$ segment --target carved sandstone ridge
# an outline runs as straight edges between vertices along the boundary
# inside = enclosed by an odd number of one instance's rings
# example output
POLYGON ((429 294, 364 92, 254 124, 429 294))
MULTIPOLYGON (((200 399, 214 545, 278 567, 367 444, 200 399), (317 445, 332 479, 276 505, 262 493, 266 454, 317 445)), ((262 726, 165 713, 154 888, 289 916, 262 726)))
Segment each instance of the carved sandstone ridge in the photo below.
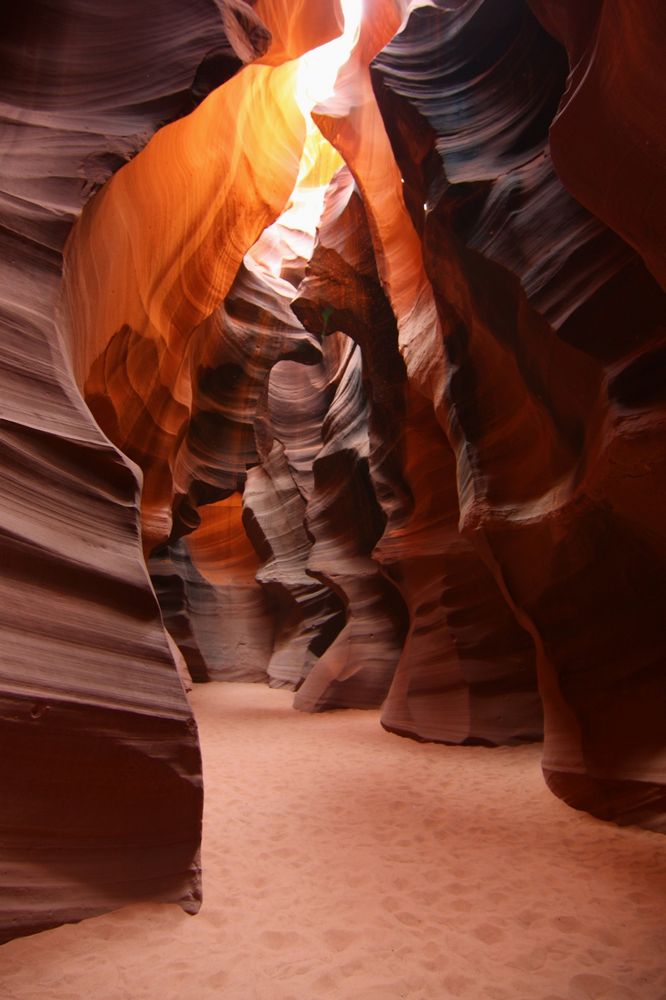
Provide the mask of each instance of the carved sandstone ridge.
POLYGON ((189 424, 174 462, 173 485, 187 492, 176 498, 171 542, 151 562, 170 626, 196 679, 268 679, 270 684, 298 687, 341 627, 339 598, 305 569, 312 544, 304 525, 307 500, 313 488, 313 463, 322 445, 322 425, 334 395, 335 358, 326 362, 316 339, 303 328, 289 307, 296 291, 290 283, 271 272, 268 265, 285 254, 292 279, 302 272, 306 262, 298 257, 299 248, 310 253, 307 235, 288 227, 286 219, 266 232, 248 255, 225 302, 198 333, 193 352, 193 399, 189 424), (235 520, 229 518, 232 490, 243 494, 242 507, 234 501, 235 520))
MULTIPOLYGON (((161 346, 138 340, 142 309, 110 312, 121 358, 109 355, 104 384, 108 405, 138 431, 112 443, 92 418, 79 393, 108 338, 93 307, 88 327, 61 310, 59 332, 55 324, 64 242, 87 197, 144 146, 157 126, 188 112, 206 92, 239 69, 214 3, 197 0, 183 9, 159 1, 102 12, 92 4, 46 8, 29 3, 3 16, 2 49, 2 358, 2 567, 3 675, 0 732, 4 759, 14 764, 3 785, 2 940, 116 907, 133 898, 178 901, 192 913, 200 904, 201 767, 195 726, 178 674, 181 658, 165 630, 141 553, 139 519, 141 470, 115 444, 140 451, 155 424, 156 458, 146 473, 148 493, 181 415, 183 398, 171 404, 173 357, 160 360, 166 383, 140 369, 161 346), (142 391, 148 396, 148 419, 137 401, 142 391), (72 322, 81 335, 71 339, 72 322)), ((140 244, 114 239, 115 212, 84 250, 80 235, 110 202, 107 186, 68 247, 68 300, 91 307, 99 280, 98 306, 136 285, 140 244), (89 274, 92 299, 71 289, 89 274), (105 280, 100 279, 109 245, 112 259, 105 280)), ((287 33, 275 63, 335 34, 339 27, 338 5, 322 5, 323 17, 287 33)), ((127 199, 136 221, 141 215, 141 181, 127 199)), ((278 29, 292 23, 270 4, 278 29)), ((150 209, 138 229, 150 242, 150 209)), ((141 152, 131 164, 131 176, 141 177, 141 152)), ((146 187, 150 198, 161 188, 153 177, 146 187)), ((251 67, 255 78, 274 71, 251 67)), ((169 278, 158 268, 157 287, 169 278)), ((177 292, 168 304, 177 314, 177 292)))
POLYGON ((666 255, 664 248, 666 213, 663 179, 666 168, 666 138, 661 110, 666 100, 664 75, 651 69, 658 64, 666 27, 663 6, 656 0, 622 3, 612 0, 583 5, 566 0, 553 4, 530 0, 530 5, 546 29, 567 48, 571 74, 550 131, 550 145, 556 169, 567 189, 586 207, 636 249, 662 287, 666 287, 666 255), (584 133, 584 144, 575 140, 584 133), (620 71, 608 71, 613 67, 621 67, 620 71))
POLYGON ((2 34, 2 228, 1 289, 2 579, 3 666, 0 733, 4 760, 13 764, 3 780, 1 940, 90 915, 138 898, 176 900, 193 912, 200 903, 198 851, 201 809, 201 772, 196 732, 140 553, 137 513, 139 498, 137 470, 100 432, 78 394, 54 323, 65 239, 87 196, 146 141, 159 123, 192 107, 189 89, 200 62, 211 48, 227 45, 212 6, 197 2, 185 13, 155 1, 137 10, 121 3, 102 20, 92 6, 74 11, 26 4, 9 15, 2 34))
POLYGON ((250 471, 244 500, 249 534, 266 561, 257 578, 271 595, 278 613, 276 643, 268 671, 271 684, 284 683, 299 689, 294 706, 308 710, 380 704, 388 688, 400 645, 385 607, 386 584, 369 553, 382 529, 382 519, 368 476, 367 408, 360 379, 360 356, 345 336, 337 335, 324 338, 320 363, 306 367, 286 359, 271 370, 265 411, 259 418, 258 439, 262 465, 250 471))
MULTIPOLYGON (((358 192, 341 173, 330 191, 317 246, 294 308, 311 330, 321 327, 323 315, 329 328, 343 330, 358 343, 369 410, 367 432, 370 482, 387 520, 381 533, 377 533, 373 554, 399 589, 409 612, 409 626, 382 718, 385 727, 417 738, 453 742, 503 743, 540 738, 541 720, 532 646, 528 636, 517 625, 490 574, 467 541, 459 533, 455 464, 450 445, 436 420, 431 403, 411 387, 398 348, 399 339, 395 319, 379 283, 368 226, 358 192)), ((397 623, 401 622, 397 595, 389 600, 389 590, 383 599, 397 623)))
POLYGON ((406 30, 376 60, 376 88, 402 174, 442 321, 449 370, 442 402, 456 453, 462 530, 483 557, 519 621, 531 634, 537 648, 540 690, 545 710, 544 771, 549 785, 569 803, 608 818, 662 825, 664 812, 663 670, 664 624, 655 595, 664 589, 664 538, 653 501, 663 479, 663 405, 655 390, 650 360, 663 350, 664 299, 633 252, 567 196, 548 161, 548 131, 553 81, 562 78, 561 62, 523 3, 502 6, 502 31, 480 50, 471 45, 476 30, 498 14, 497 5, 469 3, 450 22, 437 10, 415 11, 406 30), (474 116, 483 99, 483 79, 493 84, 506 103, 492 119, 474 116), (532 64, 522 86, 506 87, 513 63, 522 58, 532 64), (479 79, 478 60, 495 67, 479 79))
MULTIPOLYGON (((381 701, 388 687, 397 655, 398 645, 386 662, 381 650, 380 631, 372 632, 367 619, 381 615, 382 596, 387 589, 376 564, 359 554, 351 569, 347 568, 347 591, 342 587, 340 579, 342 551, 334 556, 330 550, 336 546, 330 536, 326 545, 318 545, 316 564, 310 565, 314 552, 310 553, 310 543, 300 544, 291 528, 286 535, 275 528, 281 516, 276 501, 285 502, 285 489, 288 479, 276 465, 287 460, 294 483, 290 490, 292 494, 292 513, 299 508, 299 497, 293 495, 294 489, 306 499, 304 510, 306 521, 310 527, 309 507, 315 505, 318 535, 330 534, 333 525, 340 517, 340 501, 358 479, 362 496, 373 491, 362 485, 368 474, 363 472, 365 457, 363 453, 364 416, 362 410, 353 415, 359 426, 360 442, 357 460, 347 467, 345 456, 333 460, 334 453, 344 450, 344 444, 324 440, 321 458, 315 451, 310 453, 309 464, 317 481, 317 470, 328 469, 329 482, 316 487, 316 496, 305 498, 312 473, 305 474, 308 462, 303 460, 301 441, 289 448, 289 422, 280 417, 283 410, 303 435, 304 426, 311 425, 321 447, 321 433, 318 428, 325 416, 327 425, 331 425, 331 414, 326 416, 327 406, 345 416, 350 410, 347 390, 350 384, 346 376, 348 368, 346 362, 332 365, 340 370, 338 375, 333 374, 332 383, 324 373, 319 392, 325 396, 321 401, 311 378, 308 386, 294 365, 280 363, 272 373, 268 393, 268 411, 263 414, 257 393, 245 399, 236 385, 228 390, 229 376, 224 377, 215 387, 217 394, 229 392, 230 404, 237 413, 243 413, 246 428, 251 432, 253 418, 256 414, 255 430, 258 451, 262 456, 264 475, 253 471, 246 505, 247 523, 258 552, 268 552, 269 563, 258 577, 271 598, 277 618, 276 647, 267 670, 271 683, 285 683, 299 686, 309 673, 316 654, 325 654, 321 662, 317 664, 316 678, 309 678, 306 691, 300 692, 296 702, 304 707, 322 707, 328 705, 374 704, 381 701), (334 698, 328 689, 333 677, 327 673, 331 661, 346 663, 347 690, 350 676, 354 677, 354 693, 334 698), (332 648, 326 652, 326 647, 338 630, 340 596, 334 597, 331 589, 341 591, 349 603, 349 590, 359 588, 358 574, 367 578, 355 600, 348 604, 347 623, 344 631, 332 648), (367 645, 359 656, 358 636, 375 636, 375 652, 367 645), (272 419, 277 421, 280 447, 270 452, 270 442, 273 438, 272 419), (285 552, 284 542, 297 544, 297 553, 285 552), (315 608, 324 619, 317 625, 311 619, 315 608), (305 395, 294 395, 293 386, 305 391, 305 395), (279 486, 271 484, 274 476, 281 478, 279 486), (312 399, 313 411, 308 414, 308 399, 312 399), (316 698, 311 695, 314 685, 318 685, 316 698), (374 681, 367 680, 372 673, 378 674, 374 681), (330 555, 322 563, 322 551, 330 555), (294 574, 294 563, 299 566, 299 573, 294 574), (367 602, 374 604, 375 610, 371 611, 367 602), (264 495, 258 497, 259 484, 264 495), (338 377, 342 384, 335 387, 338 377), (376 593, 370 598, 373 586, 376 593)), ((252 325, 258 323, 266 329, 265 316, 275 308, 264 299, 261 314, 256 311, 257 300, 244 289, 239 289, 238 301, 246 300, 251 307, 238 314, 237 346, 244 340, 253 343, 252 325)), ((366 28, 364 44, 374 51, 398 24, 393 4, 377 3, 374 10, 375 17, 370 31, 366 28)), ((231 456, 236 452, 233 441, 225 438, 224 432, 210 433, 216 429, 199 421, 202 430, 201 439, 214 440, 217 457, 209 455, 207 466, 210 480, 210 469, 221 463, 224 468, 235 465, 231 456)), ((238 365, 236 382, 242 382, 250 376, 253 368, 263 372, 258 378, 259 385, 276 360, 272 346, 261 346, 257 339, 257 348, 249 367, 250 375, 244 373, 242 363, 238 365)), ((195 479, 188 488, 186 480, 176 472, 175 482, 180 481, 193 498, 179 509, 179 520, 188 505, 193 510, 199 504, 212 502, 216 491, 203 488, 195 479)), ((251 252, 259 263, 271 260, 276 249, 284 253, 285 233, 281 232, 269 239, 262 237, 263 248, 251 252)), ((159 444, 155 437, 136 459, 150 473, 159 444)), ((246 469, 252 464, 252 441, 249 435, 244 468, 242 462, 237 464, 238 485, 240 489, 246 469)), ((167 473, 164 462, 162 471, 155 474, 156 491, 166 498, 167 473)), ((370 517, 368 540, 359 539, 360 548, 370 549, 376 540, 374 519, 370 517)), ((270 289, 274 302, 288 298, 278 280, 273 280, 270 289)), ((246 367, 254 348, 236 346, 237 350, 245 354, 246 367)), ((105 405, 110 393, 106 384, 98 393, 105 405)), ((193 648, 186 628, 184 652, 193 648)), ((192 427, 196 421, 196 404, 192 404, 192 427)), ((198 529, 184 544, 190 548, 198 529)), ((159 391, 164 398, 164 379, 160 379, 159 391)), ((178 533, 177 521, 173 520, 171 534, 178 533)), ((151 493, 147 485, 144 489, 144 502, 151 493)), ((210 335, 207 331, 202 342, 210 344, 210 335)), ((254 631, 257 623, 248 621, 246 625, 254 631)), ((361 519, 359 529, 362 536, 366 529, 361 519)), ((88 384, 88 398, 92 401, 90 378, 88 384)), ((294 265, 290 262, 291 278, 295 276, 294 265)), ((218 541, 223 548, 226 540, 220 535, 218 541)), ((147 514, 145 527, 149 527, 151 514, 147 514)), ((176 629, 180 629, 183 617, 181 613, 176 629)), ((178 458, 176 469, 185 467, 178 458)), ((333 529, 333 535, 340 534, 339 526, 333 529)), ((280 330, 277 326, 272 332, 274 338, 280 330)), ((123 435, 114 427, 114 437, 123 435)), ((265 274, 261 280, 265 286, 268 280, 265 274)), ((200 671, 200 665, 194 662, 193 668, 200 671)), ((154 410, 161 404, 157 397, 154 410)), ((216 484, 218 489, 225 484, 221 481, 216 484)), ((300 360, 298 356, 293 350, 291 356, 300 360)), ((171 447, 165 440, 165 451, 171 447)), ((191 354, 196 357, 196 345, 191 354)), ((178 419, 188 419, 182 413, 178 419)))
POLYGON ((402 607, 398 596, 382 575, 371 553, 386 523, 372 484, 367 402, 364 391, 360 348, 341 333, 330 334, 324 341, 324 353, 335 358, 335 392, 322 429, 323 444, 314 462, 314 488, 306 509, 306 525, 314 541, 307 563, 307 572, 329 586, 341 599, 345 608, 345 626, 308 675, 294 702, 296 708, 311 710, 333 707, 368 707, 381 704, 389 688, 402 643, 402 607))
POLYGON ((191 114, 160 129, 144 149, 118 172, 88 205, 68 243, 61 325, 78 385, 93 404, 99 424, 122 451, 134 453, 143 473, 142 524, 145 551, 169 538, 172 525, 174 455, 187 426, 192 404, 192 366, 198 331, 228 294, 247 250, 284 209, 296 180, 306 135, 304 118, 297 102, 298 55, 334 36, 338 25, 336 4, 298 24, 295 11, 282 3, 265 1, 254 8, 271 30, 272 41, 262 64, 249 64, 210 94, 191 114), (264 142, 263 125, 270 119, 272 143, 264 142), (231 119, 237 123, 233 131, 226 126, 231 119))
POLYGON ((566 802, 607 818, 664 827, 664 527, 664 296, 653 276, 662 276, 659 46, 664 22, 654 3, 598 2, 585 16, 569 2, 467 0, 416 9, 396 40, 405 3, 369 0, 356 51, 341 74, 337 96, 312 115, 338 154, 326 149, 305 115, 297 57, 341 31, 339 4, 278 0, 125 4, 28 3, 4 15, 1 58, 0 401, 3 654, 0 729, 4 759, 15 764, 3 787, 0 941, 141 899, 176 901, 192 912, 200 903, 201 768, 195 724, 181 682, 184 658, 194 679, 250 677, 296 688, 296 706, 307 709, 384 703, 384 725, 418 739, 499 743, 535 738, 545 711, 545 780, 566 802), (306 152, 323 184, 343 157, 347 165, 330 188, 317 247, 285 223, 261 237, 288 204, 306 152))

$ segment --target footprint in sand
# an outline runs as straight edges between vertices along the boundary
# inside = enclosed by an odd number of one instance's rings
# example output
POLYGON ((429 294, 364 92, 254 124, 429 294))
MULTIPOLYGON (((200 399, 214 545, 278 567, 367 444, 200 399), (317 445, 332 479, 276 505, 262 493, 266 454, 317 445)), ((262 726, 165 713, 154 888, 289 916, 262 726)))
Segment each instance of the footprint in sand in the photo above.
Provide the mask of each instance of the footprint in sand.
POLYGON ((427 957, 432 959, 440 956, 441 947, 436 941, 431 939, 426 941, 420 949, 422 954, 427 957))
POLYGON ((520 912, 515 918, 515 923, 524 928, 527 929, 540 922, 543 918, 543 914, 536 910, 528 909, 520 912))
POLYGON ((411 927, 419 927, 423 924, 422 918, 408 911, 402 911, 394 914, 395 918, 396 919, 406 926, 411 927))
POLYGON ((470 891, 470 887, 460 882, 453 882, 447 884, 444 888, 444 892, 446 893, 458 895, 466 893, 470 891))
POLYGON ((581 928, 581 922, 576 917, 569 915, 558 915, 550 920, 554 926, 560 931, 567 933, 578 932, 581 928))
POLYGON ((636 1000, 636 993, 607 977, 593 974, 579 974, 572 977, 569 983, 569 995, 572 1000, 636 1000))
POLYGON ((298 936, 292 933, 270 930, 266 930, 261 933, 258 938, 259 943, 264 946, 274 950, 280 950, 286 947, 292 946, 298 941, 298 936))
POLYGON ((218 989, 225 986, 229 979, 229 975, 225 970, 221 970, 206 978, 207 985, 214 989, 218 989))
POLYGON ((363 967, 364 963, 362 959, 354 959, 339 966, 340 971, 343 976, 347 977, 355 976, 363 967))
POLYGON ((502 940, 505 936, 503 930, 496 925, 488 923, 482 923, 472 930, 472 934, 485 944, 495 944, 502 940))
POLYGON ((357 939, 357 935, 353 931, 337 927, 331 927, 326 930, 322 936, 326 944, 330 945, 337 951, 341 951, 348 947, 357 939))
POLYGON ((283 980, 289 980, 310 974, 313 970, 313 966, 312 962, 298 962, 296 963, 288 963, 277 966, 277 970, 276 979, 283 980))
POLYGON ((382 902, 383 908, 389 913, 394 914, 401 904, 401 901, 391 896, 385 896, 382 902))
POLYGON ((517 958, 513 964, 518 968, 526 972, 535 972, 543 968, 548 959, 548 947, 537 947, 529 951, 524 953, 517 958))
POLYGON ((464 899, 456 899, 447 904, 448 908, 461 913, 465 913, 471 911, 473 907, 472 902, 464 899))
POLYGON ((443 984, 451 997, 462 997, 470 994, 471 989, 475 986, 474 980, 463 975, 455 974, 448 974, 443 979, 443 984))
POLYGON ((411 893, 412 898, 419 904, 423 904, 427 906, 432 906, 441 901, 442 897, 441 892, 430 891, 426 890, 416 890, 411 893))
POLYGON ((313 985, 315 989, 314 996, 329 993, 339 987, 339 981, 336 977, 329 973, 325 973, 317 978, 314 982, 313 985))

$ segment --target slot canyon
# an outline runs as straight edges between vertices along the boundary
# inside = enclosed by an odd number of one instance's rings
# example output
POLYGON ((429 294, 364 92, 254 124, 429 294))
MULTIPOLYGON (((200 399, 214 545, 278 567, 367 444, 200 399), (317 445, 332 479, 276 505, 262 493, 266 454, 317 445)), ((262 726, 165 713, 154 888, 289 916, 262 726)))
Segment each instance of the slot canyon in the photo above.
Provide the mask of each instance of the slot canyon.
MULTIPOLYGON (((166 973, 153 993, 127 983, 83 986, 67 979, 30 991, 31 948, 49 940, 96 950, 95 923, 137 913, 132 932, 163 918, 195 938, 236 877, 201 856, 204 797, 218 836, 231 819, 222 796, 238 795, 240 841, 302 786, 298 822, 264 835, 296 864, 279 891, 288 894, 317 851, 314 817, 327 813, 326 787, 354 774, 328 824, 347 849, 367 823, 410 858, 417 922, 436 871, 457 859, 452 826, 483 815, 492 792, 511 818, 480 851, 491 884, 514 880, 511 838, 541 839, 544 886, 560 842, 576 861, 579 892, 593 899, 598 853, 653 888, 632 894, 647 922, 631 956, 572 964, 568 984, 528 981, 542 966, 513 968, 525 984, 484 976, 421 954, 427 939, 401 903, 396 918, 426 965, 388 983, 354 968, 338 980, 322 950, 301 986, 262 969, 245 984, 212 975, 193 995, 248 1000, 529 1000, 666 1000, 666 904, 666 840, 666 362, 666 10, 660 0, 27 0, 0 10, 0 672, 0 983, 7 998, 170 1000, 189 991, 166 973), (417 863, 439 844, 448 846, 427 877, 417 863), (256 760, 257 774, 243 787, 241 762, 256 760), (370 774, 366 806, 351 799, 370 774)), ((478 912, 475 948, 503 950, 498 922, 478 912)), ((469 919, 454 889, 437 914, 469 919)), ((326 944, 337 955, 354 946, 337 924, 326 944)), ((270 951, 293 917, 261 931, 270 951)), ((470 971, 481 961, 466 936, 459 948, 470 971)), ((335 885, 344 883, 345 853, 330 857, 335 885)), ((473 824, 463 865, 475 865, 473 824)), ((369 931, 359 954, 382 945, 369 931)), ((311 947, 292 946, 292 969, 311 947)), ((228 906, 242 913, 246 884, 228 906)))

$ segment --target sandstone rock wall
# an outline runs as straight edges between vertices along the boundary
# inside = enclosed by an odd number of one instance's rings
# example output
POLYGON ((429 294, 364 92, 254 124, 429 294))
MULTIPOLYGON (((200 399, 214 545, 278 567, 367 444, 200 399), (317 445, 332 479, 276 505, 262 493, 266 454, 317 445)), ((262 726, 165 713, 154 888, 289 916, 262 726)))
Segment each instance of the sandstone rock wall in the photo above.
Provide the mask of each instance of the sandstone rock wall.
MULTIPOLYGON (((2 464, 2 604, 3 654, 0 726, 5 774, 3 779, 1 940, 144 898, 176 901, 193 913, 201 901, 199 850, 202 792, 197 732, 181 681, 182 657, 165 629, 144 558, 172 516, 159 491, 173 488, 171 470, 165 474, 188 411, 179 389, 188 359, 167 354, 163 339, 141 336, 143 305, 132 298, 132 289, 149 289, 156 272, 142 266, 142 246, 154 266, 159 245, 167 268, 157 275, 156 288, 168 294, 170 267, 177 287, 166 310, 177 314, 181 270, 168 261, 170 245, 152 226, 149 204, 155 197, 170 212, 170 184, 140 167, 152 135, 169 121, 181 122, 210 91, 241 68, 238 31, 229 39, 217 4, 202 0, 182 6, 156 0, 140 6, 63 3, 27 3, 2 13, 0 72, 2 111, 2 335, 0 341, 2 464), (111 177, 126 194, 124 219, 110 183, 89 200, 111 177), (142 533, 140 507, 153 514, 153 536, 146 516, 142 533)), ((266 15, 287 32, 274 71, 267 66, 251 70, 256 79, 284 73, 280 64, 339 31, 338 6, 322 5, 321 16, 299 28, 277 2, 266 15)), ((240 18, 241 35, 251 42, 245 59, 264 55, 271 33, 247 33, 240 18)), ((283 207, 277 202, 249 225, 256 235, 283 207)))
MULTIPOLYGON (((551 788, 571 804, 605 817, 662 824, 664 797, 664 624, 660 595, 664 592, 663 531, 656 511, 664 480, 664 408, 653 379, 663 350, 664 297, 639 256, 601 218, 618 225, 610 206, 624 203, 618 191, 610 195, 607 210, 592 216, 565 191, 549 151, 564 129, 580 65, 574 62, 553 128, 554 101, 565 86, 562 52, 522 3, 462 3, 453 18, 433 9, 415 11, 405 31, 375 60, 375 87, 408 192, 406 199, 423 242, 425 264, 437 301, 448 367, 441 394, 442 421, 456 454, 461 533, 484 559, 519 622, 534 638, 545 719, 544 773, 551 788)), ((573 177, 588 170, 587 120, 593 132, 612 113, 609 95, 599 94, 598 116, 583 117, 569 135, 565 156, 573 177)), ((629 145, 655 122, 633 110, 625 124, 629 145)), ((600 47, 589 58, 600 77, 611 54, 600 47)), ((614 14, 611 3, 602 5, 598 32, 614 14)), ((655 198, 651 166, 642 180, 655 198)), ((636 69, 630 52, 626 88, 636 69)), ((644 261, 655 271, 648 242, 644 261)), ((644 38, 640 17, 636 37, 644 38)))
POLYGON ((0 355, 2 671, 0 729, 4 761, 0 940, 89 915, 138 897, 170 900, 198 909, 201 772, 196 730, 184 689, 190 680, 247 679, 292 687, 300 710, 381 705, 385 728, 419 739, 499 745, 544 737, 544 773, 550 788, 567 802, 601 817, 663 828, 665 805, 664 447, 664 98, 660 59, 666 28, 658 2, 470 0, 416 7, 396 38, 407 4, 373 0, 334 96, 307 113, 298 56, 337 35, 343 24, 337 3, 149 0, 141 5, 29 1, 4 14, 0 37, 0 355), (297 178, 305 195, 330 182, 317 239, 298 218, 297 178))
POLYGON ((154 0, 141 6, 119 3, 109 12, 92 3, 44 5, 30 2, 3 11, 0 61, 2 113, 2 214, 0 374, 2 589, 1 609, 3 640, 0 728, 3 764, 1 940, 111 908, 135 897, 177 900, 192 912, 200 905, 199 843, 202 790, 197 734, 141 554, 139 520, 140 472, 98 428, 76 387, 67 350, 56 325, 65 239, 89 196, 140 149, 159 125, 192 109, 196 69, 211 50, 232 54, 213 4, 196 0, 186 9, 154 0))

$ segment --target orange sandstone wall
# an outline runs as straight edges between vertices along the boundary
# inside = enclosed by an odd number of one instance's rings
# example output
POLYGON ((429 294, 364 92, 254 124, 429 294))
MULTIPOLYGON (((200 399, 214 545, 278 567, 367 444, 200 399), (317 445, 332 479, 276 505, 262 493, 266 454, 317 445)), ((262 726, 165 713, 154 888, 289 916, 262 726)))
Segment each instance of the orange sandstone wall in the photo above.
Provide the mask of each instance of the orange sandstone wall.
MULTIPOLYGON (((212 349, 196 332, 230 288, 246 249, 281 210, 295 179, 305 127, 291 94, 292 66, 277 64, 338 33, 338 5, 321 4, 320 16, 292 29, 289 5, 270 4, 270 20, 289 37, 272 66, 248 66, 240 86, 235 76, 245 59, 266 54, 270 29, 234 16, 235 27, 213 2, 117 4, 110 11, 91 2, 74 6, 64 2, 49 7, 29 2, 3 15, 0 85, 3 119, 0 377, 2 381, 1 567, 3 658, 0 698, 0 741, 9 770, 3 778, 1 940, 83 917, 141 898, 176 901, 191 913, 201 905, 199 855, 202 791, 197 731, 184 691, 185 663, 164 625, 143 554, 169 535, 175 470, 187 496, 189 472, 175 468, 192 407, 191 365, 205 366, 212 349), (263 144, 260 124, 269 116, 276 124, 277 143, 263 144)), ((205 536, 191 545, 201 559, 205 536)))
POLYGON ((544 778, 566 802, 605 818, 664 827, 664 736, 664 448, 663 139, 660 61, 665 26, 656 0, 638 4, 471 0, 416 9, 397 38, 406 4, 373 0, 335 97, 312 111, 326 145, 303 114, 296 59, 343 28, 339 4, 256 0, 124 3, 26 4, 8 14, 0 40, 3 161, 0 173, 1 574, 3 645, 0 722, 3 759, 14 762, 3 787, 1 937, 6 939, 142 898, 172 900, 193 912, 200 904, 199 842, 202 787, 196 728, 185 693, 189 680, 248 679, 292 687, 300 710, 381 705, 385 728, 418 739, 499 745, 544 737, 544 778), (289 205, 305 146, 312 160, 307 184, 330 182, 317 240, 293 217, 262 235, 289 205))
POLYGON ((664 402, 657 375, 664 350, 664 296, 649 272, 657 273, 649 238, 641 247, 644 260, 604 223, 629 236, 616 215, 634 206, 633 189, 654 200, 655 219, 664 206, 651 177, 661 158, 652 88, 647 88, 645 115, 624 99, 622 133, 630 150, 642 134, 655 133, 655 158, 643 171, 644 154, 637 155, 633 183, 608 167, 613 186, 604 204, 579 190, 599 149, 593 137, 615 111, 610 95, 593 82, 605 79, 627 96, 636 78, 638 48, 649 62, 651 47, 644 25, 664 29, 649 3, 630 32, 626 59, 615 49, 587 49, 617 15, 618 4, 601 3, 598 22, 587 24, 573 5, 556 5, 544 20, 571 43, 571 62, 522 3, 461 5, 454 15, 427 8, 413 13, 407 28, 376 60, 372 80, 405 182, 406 199, 420 236, 442 326, 445 365, 441 396, 432 396, 456 456, 461 532, 486 562, 518 622, 533 638, 545 718, 544 773, 549 786, 569 803, 603 817, 664 826, 664 620, 658 595, 665 589, 664 538, 656 507, 664 485, 664 402), (577 85, 586 57, 591 61, 583 86, 596 87, 597 108, 583 111, 577 85), (592 215, 564 189, 558 170, 569 188, 599 216, 592 215), (582 112, 576 126, 570 107, 582 112))

